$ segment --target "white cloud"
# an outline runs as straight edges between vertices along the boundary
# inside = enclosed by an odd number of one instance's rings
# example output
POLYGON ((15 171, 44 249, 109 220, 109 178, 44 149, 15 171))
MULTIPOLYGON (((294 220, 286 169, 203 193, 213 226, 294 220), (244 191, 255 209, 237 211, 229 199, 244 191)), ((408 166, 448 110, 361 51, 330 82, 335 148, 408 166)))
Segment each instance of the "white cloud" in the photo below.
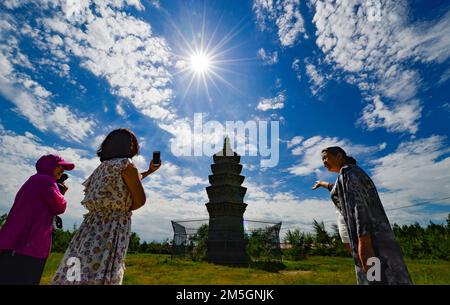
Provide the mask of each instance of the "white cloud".
POLYGON ((319 90, 323 88, 326 82, 326 77, 321 74, 317 69, 315 65, 311 64, 309 60, 305 60, 305 64, 306 74, 307 74, 309 78, 309 82, 311 85, 311 91, 313 95, 317 94, 319 90))
POLYGON ((118 114, 123 117, 127 116, 126 115, 126 113, 124 109, 122 104, 118 103, 116 106, 116 110, 117 114, 118 114))
POLYGON ((446 111, 450 112, 450 103, 448 102, 446 103, 445 103, 440 107, 446 111))
MULTIPOLYGON (((130 5, 139 10, 144 8, 140 1, 82 1, 73 5, 65 1, 44 2, 39 7, 35 6, 36 22, 32 24, 24 24, 23 29, 15 31, 33 39, 33 43, 44 52, 48 52, 54 61, 40 61, 50 65, 63 76, 68 74, 70 70, 68 62, 74 55, 80 65, 98 77, 104 78, 110 86, 111 93, 121 97, 132 103, 141 113, 155 120, 157 125, 171 124, 179 118, 171 104, 173 95, 171 87, 172 77, 168 70, 173 64, 172 52, 164 38, 155 36, 149 24, 124 12, 130 5)), ((34 5, 24 1, 21 5, 34 5)), ((151 4, 157 7, 159 2, 155 1, 151 4)), ((10 19, 15 19, 10 15, 10 19)))
POLYGON ((371 161, 374 166, 371 170, 373 179, 378 188, 380 197, 390 219, 396 222, 403 223, 418 222, 424 226, 431 220, 435 222, 442 222, 448 215, 449 199, 441 200, 450 196, 450 163, 449 150, 445 137, 435 135, 429 137, 401 143, 394 152, 371 161), (434 204, 442 208, 430 209, 429 204, 434 204), (427 203, 421 205, 404 208, 418 203, 427 203))
MULTIPOLYGON (((351 76, 347 77, 348 81, 359 86, 365 96, 372 98, 379 95, 384 99, 387 108, 394 109, 421 110, 416 101, 416 94, 420 88, 422 80, 419 74, 408 64, 411 60, 416 61, 441 63, 448 58, 450 53, 449 33, 450 11, 437 21, 408 24, 408 6, 406 1, 389 1, 373 0, 369 1, 353 0, 350 1, 312 1, 315 11, 313 22, 316 27, 316 43, 326 56, 326 61, 342 71, 349 72, 351 76)), ((384 124, 375 124, 370 128, 381 127, 386 128, 390 131, 415 133, 418 129, 418 124, 412 119, 420 117, 420 113, 412 115, 408 113, 407 117, 398 116, 394 121, 394 126, 389 125, 389 120, 384 120, 384 124), (396 128, 397 122, 404 120, 400 124, 407 125, 408 128, 396 128)), ((379 115, 368 113, 380 109, 375 107, 367 107, 364 112, 364 116, 376 117, 379 115)))
POLYGON ((440 18, 442 19, 432 21, 419 23, 406 28, 403 32, 398 33, 399 37, 399 48, 404 48, 399 55, 402 56, 410 56, 410 54, 417 57, 416 59, 426 62, 433 62, 442 63, 450 57, 450 10, 440 18))
POLYGON ((299 58, 295 58, 293 61, 291 66, 294 71, 295 71, 297 79, 300 81, 301 81, 300 64, 300 60, 299 58))
MULTIPOLYGON (((384 195, 388 201, 390 207, 394 207, 427 199, 437 199, 450 196, 450 163, 449 150, 445 137, 435 135, 427 138, 418 139, 401 143, 394 152, 382 157, 372 160, 374 167, 371 171, 373 172, 373 178, 377 185, 385 189, 384 195)), ((450 204, 449 200, 435 203, 439 204, 450 204)))
POLYGON ((439 83, 440 84, 444 84, 449 78, 450 80, 450 68, 447 68, 447 71, 446 69, 440 78, 439 83))
POLYGON ((50 92, 30 76, 34 74, 34 69, 27 56, 20 52, 19 41, 15 36, 14 31, 18 26, 10 16, 2 14, 3 20, 0 24, 0 94, 14 104, 16 112, 27 119, 32 124, 41 131, 54 133, 63 139, 80 142, 92 133, 95 124, 91 119, 79 114, 66 106, 52 102, 55 98, 51 92, 50 92), (20 72, 24 67, 31 73, 20 72))
POLYGON ((274 22, 278 29, 278 35, 281 45, 289 47, 295 45, 299 38, 300 34, 305 33, 304 22, 299 10, 300 0, 278 0, 274 1, 270 0, 255 0, 253 4, 253 9, 256 15, 258 24, 261 30, 267 30, 267 21, 274 22))
POLYGON ((277 63, 278 61, 278 53, 277 51, 271 52, 273 53, 267 52, 262 48, 261 47, 258 51, 258 58, 260 58, 262 60, 265 65, 272 65, 277 63))
POLYGON ((287 142, 287 148, 290 148, 299 144, 303 141, 304 138, 300 136, 296 136, 291 139, 291 140, 287 142))
POLYGON ((383 127, 392 132, 404 132, 406 131, 415 134, 418 130, 419 121, 421 114, 422 107, 418 100, 412 100, 406 103, 399 104, 395 104, 391 107, 384 104, 381 100, 379 96, 373 97, 373 104, 369 104, 364 108, 362 117, 360 118, 359 122, 365 124, 369 130, 372 130, 379 127, 383 127))
POLYGON ((107 3, 101 3, 95 11, 87 10, 81 23, 70 20, 66 20, 61 16, 57 14, 49 18, 43 18, 42 23, 47 30, 53 31, 63 36, 66 43, 64 52, 71 52, 81 59, 81 66, 87 69, 97 76, 106 78, 111 87, 111 92, 127 99, 142 113, 154 119, 161 120, 166 120, 175 118, 173 111, 169 106, 169 102, 172 97, 172 91, 168 86, 171 82, 171 77, 167 69, 171 64, 171 52, 164 39, 153 36, 150 25, 131 16, 123 14, 119 11, 111 9, 107 3), (79 31, 82 26, 86 26, 86 32, 79 31), (63 23, 65 27, 58 26, 63 23))
POLYGON ((273 109, 280 109, 284 108, 284 104, 286 100, 286 96, 285 96, 284 92, 279 92, 278 95, 272 98, 261 98, 256 108, 261 111, 265 111, 273 109))

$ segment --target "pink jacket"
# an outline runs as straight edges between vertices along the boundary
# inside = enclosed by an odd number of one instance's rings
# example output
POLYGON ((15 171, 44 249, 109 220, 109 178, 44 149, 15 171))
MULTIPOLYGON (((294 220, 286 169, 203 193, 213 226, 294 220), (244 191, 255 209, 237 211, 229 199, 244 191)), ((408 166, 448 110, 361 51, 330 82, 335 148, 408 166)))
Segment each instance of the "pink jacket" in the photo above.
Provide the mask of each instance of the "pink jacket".
POLYGON ((47 158, 36 163, 37 174, 30 177, 20 189, 17 194, 13 206, 8 215, 6 222, 0 232, 0 250, 12 250, 19 254, 44 259, 48 257, 50 252, 52 237, 52 220, 54 215, 61 214, 66 210, 66 201, 64 197, 60 192, 57 185, 56 180, 53 176, 53 171, 57 165, 59 160, 56 155, 55 158, 47 158))

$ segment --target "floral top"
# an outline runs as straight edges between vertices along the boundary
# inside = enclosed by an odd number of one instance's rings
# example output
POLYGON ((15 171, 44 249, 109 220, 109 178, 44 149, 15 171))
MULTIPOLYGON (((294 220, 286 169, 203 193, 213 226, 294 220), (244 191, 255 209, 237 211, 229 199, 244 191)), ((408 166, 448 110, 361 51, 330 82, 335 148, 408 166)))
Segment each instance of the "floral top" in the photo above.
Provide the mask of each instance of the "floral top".
POLYGON ((86 181, 83 182, 85 196, 81 203, 84 206, 91 212, 110 212, 114 211, 119 212, 129 212, 132 204, 131 195, 121 175, 122 171, 131 163, 131 160, 127 158, 119 158, 117 159, 113 159, 102 162, 86 181))

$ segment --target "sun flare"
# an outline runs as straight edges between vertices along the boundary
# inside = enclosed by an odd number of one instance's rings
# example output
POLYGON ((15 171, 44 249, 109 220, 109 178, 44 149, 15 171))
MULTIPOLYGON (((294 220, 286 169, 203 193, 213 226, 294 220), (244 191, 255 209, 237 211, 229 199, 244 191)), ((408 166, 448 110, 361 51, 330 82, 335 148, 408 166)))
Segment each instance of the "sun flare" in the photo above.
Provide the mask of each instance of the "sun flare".
POLYGON ((197 52, 199 53, 192 54, 190 58, 190 66, 193 71, 197 73, 205 73, 210 69, 211 65, 211 61, 210 57, 206 54, 202 52, 197 52))
MULTIPOLYGON (((240 62, 252 60, 254 58, 230 58, 231 51, 237 48, 237 46, 229 46, 231 40, 246 26, 240 22, 227 33, 223 33, 219 36, 219 28, 218 24, 210 35, 205 32, 206 28, 205 21, 206 18, 204 14, 203 19, 203 23, 199 32, 193 31, 192 36, 188 35, 172 21, 171 24, 175 30, 179 39, 174 52, 175 64, 176 72, 172 75, 180 75, 180 79, 184 82, 185 89, 182 98, 183 100, 193 87, 198 95, 201 86, 208 97, 207 101, 211 101, 210 91, 211 85, 219 92, 222 93, 220 83, 224 84, 231 89, 239 91, 226 77, 230 74, 238 74, 233 68, 240 62)), ((190 25, 193 30, 195 26, 190 25)))

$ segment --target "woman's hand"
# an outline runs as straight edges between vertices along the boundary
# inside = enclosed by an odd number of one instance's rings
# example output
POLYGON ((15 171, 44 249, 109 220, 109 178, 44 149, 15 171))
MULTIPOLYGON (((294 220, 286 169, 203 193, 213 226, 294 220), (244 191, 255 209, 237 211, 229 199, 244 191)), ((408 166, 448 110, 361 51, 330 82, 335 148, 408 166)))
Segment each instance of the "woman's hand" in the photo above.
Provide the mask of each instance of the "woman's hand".
POLYGON ((312 190, 314 190, 320 187, 328 188, 329 183, 328 182, 317 180, 319 181, 316 181, 312 188, 312 190))
POLYGON ((371 237, 370 235, 366 235, 364 236, 360 236, 358 240, 358 253, 362 268, 366 274, 368 270, 367 265, 367 260, 372 257, 375 257, 375 253, 373 247, 371 237))
POLYGON ((161 160, 160 163, 158 165, 154 165, 153 162, 153 160, 151 160, 148 171, 150 172, 150 174, 154 172, 159 169, 161 165, 161 160))
POLYGON ((67 192, 68 188, 68 186, 67 186, 63 183, 59 183, 60 187, 61 185, 62 187, 60 190, 62 195, 66 195, 64 194, 67 192))
POLYGON ((149 168, 147 171, 140 173, 140 178, 141 180, 145 178, 152 173, 159 169, 162 163, 160 160, 160 163, 157 165, 153 165, 153 159, 150 163, 149 168))

